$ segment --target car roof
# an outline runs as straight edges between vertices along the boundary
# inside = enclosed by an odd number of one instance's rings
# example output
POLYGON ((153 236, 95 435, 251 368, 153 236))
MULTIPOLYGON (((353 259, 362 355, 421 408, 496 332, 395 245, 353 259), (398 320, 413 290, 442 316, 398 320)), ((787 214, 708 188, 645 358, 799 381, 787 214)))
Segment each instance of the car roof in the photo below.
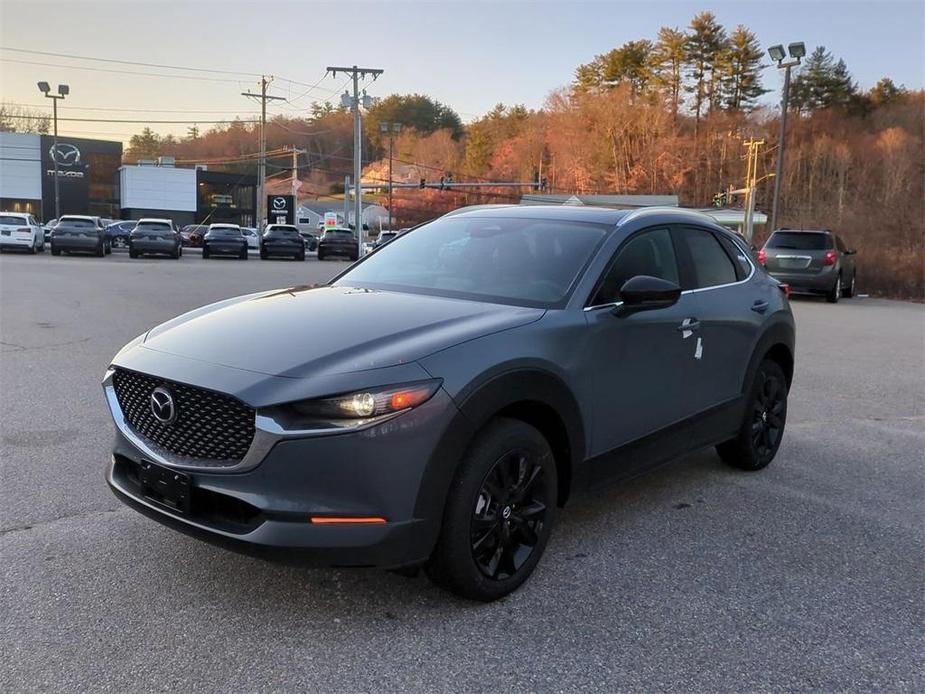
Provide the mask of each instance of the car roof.
POLYGON ((172 220, 163 218, 143 218, 138 220, 138 224, 146 222, 149 223, 161 223, 172 224, 172 220))
POLYGON ((478 218, 505 217, 525 219, 539 219, 608 224, 620 226, 634 220, 647 220, 654 224, 687 223, 695 223, 713 228, 720 228, 716 220, 707 214, 698 211, 682 208, 662 206, 657 206, 629 209, 622 209, 606 207, 571 205, 480 205, 464 208, 451 212, 443 217, 464 216, 478 218))
POLYGON ((9 216, 14 216, 24 218, 28 217, 30 213, 0 211, 0 215, 9 216))
POLYGON ((100 218, 95 216, 83 215, 68 214, 62 215, 58 220, 67 218, 72 219, 80 219, 92 221, 95 221, 100 218))
POLYGON ((240 230, 242 228, 238 225, 229 223, 214 223, 209 225, 209 228, 231 228, 240 230))
POLYGON ((794 233, 815 233, 832 234, 833 232, 828 229, 800 229, 778 228, 773 233, 781 232, 794 233))

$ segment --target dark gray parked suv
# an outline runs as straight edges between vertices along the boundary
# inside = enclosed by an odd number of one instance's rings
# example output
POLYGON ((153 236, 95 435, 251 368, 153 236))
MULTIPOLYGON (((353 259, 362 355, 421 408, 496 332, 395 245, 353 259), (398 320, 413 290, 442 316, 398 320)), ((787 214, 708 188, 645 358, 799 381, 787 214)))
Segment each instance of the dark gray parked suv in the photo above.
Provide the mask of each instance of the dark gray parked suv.
POLYGON ((703 215, 675 209, 624 211, 591 208, 502 206, 459 211, 401 235, 320 287, 297 287, 234 298, 191 311, 136 337, 115 356, 102 384, 117 429, 107 479, 119 499, 167 526, 230 548, 259 555, 338 566, 423 567, 435 582, 469 599, 491 600, 511 592, 527 578, 541 558, 559 509, 584 488, 631 475, 695 449, 714 445, 723 461, 744 470, 760 470, 774 458, 783 434, 794 361, 794 321, 782 286, 754 263, 742 241, 703 215))
POLYGON ((758 259, 771 275, 783 283, 788 284, 793 292, 824 294, 829 302, 835 303, 842 297, 852 298, 856 292, 856 275, 855 250, 848 249, 840 237, 828 230, 796 230, 782 229, 774 231, 758 255, 758 259))

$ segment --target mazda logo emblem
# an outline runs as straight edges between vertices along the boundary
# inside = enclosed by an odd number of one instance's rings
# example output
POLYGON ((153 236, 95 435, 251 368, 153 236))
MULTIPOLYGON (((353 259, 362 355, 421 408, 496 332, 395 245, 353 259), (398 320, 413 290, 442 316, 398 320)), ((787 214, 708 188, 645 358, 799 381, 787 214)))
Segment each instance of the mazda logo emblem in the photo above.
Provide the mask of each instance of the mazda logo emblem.
POLYGON ((74 145, 66 143, 59 143, 50 147, 49 154, 50 158, 60 166, 65 166, 69 167, 74 166, 80 163, 80 150, 74 145))
POLYGON ((286 199, 283 197, 277 197, 273 199, 273 205, 274 209, 279 210, 285 209, 287 205, 286 199))
POLYGON ((175 421, 177 414, 176 408, 172 394, 166 388, 158 387, 153 390, 150 396, 149 406, 154 417, 162 424, 170 424, 175 421))

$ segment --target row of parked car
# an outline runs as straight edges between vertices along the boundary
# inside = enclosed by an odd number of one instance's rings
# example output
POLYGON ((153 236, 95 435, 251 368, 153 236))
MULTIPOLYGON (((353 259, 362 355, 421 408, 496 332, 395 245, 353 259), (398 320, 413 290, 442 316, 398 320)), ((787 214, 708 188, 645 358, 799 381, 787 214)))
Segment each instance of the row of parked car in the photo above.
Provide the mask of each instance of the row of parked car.
MULTIPOLYGON (((203 258, 231 256, 246 260, 250 249, 259 251, 260 258, 281 257, 304 260, 307 251, 317 251, 319 260, 340 256, 355 260, 358 256, 358 242, 353 230, 337 228, 325 230, 320 237, 288 224, 270 224, 261 232, 255 228, 226 223, 216 223, 208 225, 188 225, 179 230, 170 218, 146 218, 138 220, 113 221, 86 215, 63 215, 43 226, 29 213, 0 212, 0 248, 15 247, 34 253, 44 251, 47 243, 53 255, 64 253, 90 253, 103 258, 114 248, 126 248, 131 259, 147 255, 164 255, 174 258, 182 257, 184 247, 201 248, 203 258)), ((393 238, 396 232, 383 232, 373 246, 380 245, 393 238)))

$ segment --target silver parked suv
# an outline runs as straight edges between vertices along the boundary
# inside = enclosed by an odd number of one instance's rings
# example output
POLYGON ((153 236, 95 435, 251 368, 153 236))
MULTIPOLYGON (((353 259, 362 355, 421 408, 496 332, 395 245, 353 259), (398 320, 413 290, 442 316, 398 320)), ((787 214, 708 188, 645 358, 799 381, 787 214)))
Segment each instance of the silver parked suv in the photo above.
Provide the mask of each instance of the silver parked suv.
POLYGON ((801 230, 781 229, 774 231, 758 255, 758 259, 774 278, 789 285, 793 292, 802 293, 824 294, 829 302, 834 303, 842 297, 854 297, 856 289, 856 250, 848 249, 841 238, 829 230, 801 230))

